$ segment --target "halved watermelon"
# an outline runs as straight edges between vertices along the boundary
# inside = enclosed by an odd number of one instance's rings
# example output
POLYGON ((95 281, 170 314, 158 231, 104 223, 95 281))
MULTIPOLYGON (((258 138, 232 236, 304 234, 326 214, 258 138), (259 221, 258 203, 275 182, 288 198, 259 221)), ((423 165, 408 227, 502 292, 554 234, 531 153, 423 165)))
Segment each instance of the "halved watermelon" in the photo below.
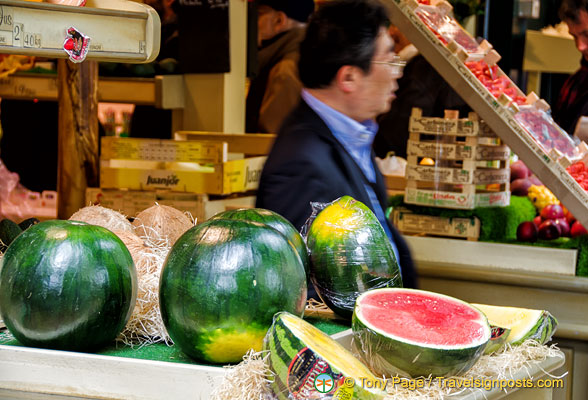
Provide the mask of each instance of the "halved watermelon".
POLYGON ((416 377, 441 376, 447 377, 465 373, 481 356, 491 336, 490 327, 484 314, 479 310, 465 302, 445 295, 420 290, 397 288, 384 288, 369 291, 358 297, 354 312, 352 326, 357 349, 373 372, 387 376, 398 374, 404 376, 416 377))
POLYGON ((269 365, 276 376, 271 384, 272 390, 278 399, 298 400, 315 399, 358 399, 367 400, 384 399, 385 380, 377 379, 367 367, 340 344, 326 334, 302 319, 286 312, 281 312, 274 316, 273 323, 264 340, 264 350, 270 350, 269 365))
POLYGON ((510 332, 505 342, 514 345, 522 344, 526 339, 534 339, 542 345, 550 341, 556 329, 558 322, 548 311, 522 308, 497 306, 478 304, 471 304, 475 307, 481 310, 487 317, 490 324, 494 326, 500 326, 510 329, 510 332))

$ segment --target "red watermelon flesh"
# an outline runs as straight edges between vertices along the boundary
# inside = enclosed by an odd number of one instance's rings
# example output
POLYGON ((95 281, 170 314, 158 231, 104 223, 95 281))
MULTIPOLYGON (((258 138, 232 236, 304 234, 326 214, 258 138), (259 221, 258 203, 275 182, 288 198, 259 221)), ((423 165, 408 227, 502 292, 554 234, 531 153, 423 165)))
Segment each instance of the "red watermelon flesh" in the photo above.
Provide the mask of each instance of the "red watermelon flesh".
POLYGON ((487 340, 487 334, 486 321, 480 317, 480 312, 467 304, 449 297, 418 291, 388 291, 364 298, 361 303, 362 316, 374 327, 390 335, 399 337, 412 342, 440 346, 459 347, 468 346, 475 342, 487 340), (382 309, 389 310, 383 314, 382 309))
POLYGON ((482 355, 491 335, 490 327, 484 314, 466 302, 444 295, 420 290, 397 288, 383 288, 369 291, 358 297, 355 307, 352 325, 356 346, 365 362, 376 374, 389 376, 398 374, 411 377, 428 376, 450 376, 464 374, 482 355))

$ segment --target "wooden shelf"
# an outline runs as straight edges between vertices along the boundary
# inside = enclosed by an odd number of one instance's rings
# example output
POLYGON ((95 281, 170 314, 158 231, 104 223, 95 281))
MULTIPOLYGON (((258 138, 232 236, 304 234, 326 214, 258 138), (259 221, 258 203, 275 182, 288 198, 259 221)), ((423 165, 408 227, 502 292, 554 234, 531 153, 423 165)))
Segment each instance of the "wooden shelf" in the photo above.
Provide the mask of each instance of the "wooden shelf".
POLYGON ((385 0, 386 5, 391 9, 392 22, 401 30, 438 72, 486 123, 525 163, 573 214, 584 226, 588 226, 588 194, 567 172, 563 166, 549 156, 515 118, 512 110, 501 105, 465 65, 463 59, 458 56, 459 52, 453 52, 439 40, 413 10, 417 3, 413 0, 385 0))
POLYGON ((57 58, 69 58, 63 48, 67 29, 72 26, 91 39, 87 59, 103 61, 120 61, 140 63, 153 61, 159 53, 160 41, 160 20, 155 10, 141 3, 119 0, 88 0, 85 7, 78 7, 12 0, 0 0, 0 53, 16 54, 57 58))
MULTIPOLYGON (((98 97, 100 102, 127 103, 146 105, 154 105, 160 108, 169 109, 179 109, 184 107, 183 90, 183 75, 162 75, 151 78, 100 78, 98 85, 98 97)), ((13 99, 23 99, 58 100, 57 75, 33 74, 19 73, 0 80, 0 98, 13 99)))

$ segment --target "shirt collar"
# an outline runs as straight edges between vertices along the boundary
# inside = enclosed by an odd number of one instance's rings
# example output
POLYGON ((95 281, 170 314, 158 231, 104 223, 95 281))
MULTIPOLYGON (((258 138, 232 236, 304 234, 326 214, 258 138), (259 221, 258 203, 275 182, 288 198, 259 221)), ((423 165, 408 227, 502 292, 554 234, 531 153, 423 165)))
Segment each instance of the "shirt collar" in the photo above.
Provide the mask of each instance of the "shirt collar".
POLYGON ((373 141, 378 129, 378 124, 373 120, 367 120, 361 123, 336 110, 318 99, 311 94, 306 89, 302 89, 302 97, 307 104, 321 117, 338 140, 343 142, 344 145, 350 143, 363 147, 371 147, 373 141))

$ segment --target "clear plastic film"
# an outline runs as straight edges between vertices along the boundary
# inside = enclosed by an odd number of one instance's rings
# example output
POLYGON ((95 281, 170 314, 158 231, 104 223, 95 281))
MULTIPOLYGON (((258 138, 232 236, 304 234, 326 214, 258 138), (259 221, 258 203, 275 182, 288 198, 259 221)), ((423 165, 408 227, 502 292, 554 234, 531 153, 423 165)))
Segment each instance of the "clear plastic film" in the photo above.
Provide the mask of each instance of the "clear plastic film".
POLYGON ((400 269, 391 243, 375 215, 366 205, 348 196, 344 196, 330 203, 312 203, 313 212, 301 232, 306 238, 311 260, 311 280, 321 298, 329 308, 342 317, 350 319, 358 296, 369 289, 387 287, 402 287, 400 269))
POLYGON ((574 142, 570 136, 555 123, 548 111, 538 108, 533 105, 521 106, 514 117, 518 122, 534 139, 544 150, 547 154, 554 149, 571 158, 575 158, 579 156, 574 142))
POLYGON ((351 351, 311 324, 289 313, 282 312, 275 315, 273 323, 264 340, 264 350, 269 352, 267 364, 272 374, 269 386, 272 395, 279 399, 305 400, 310 399, 318 400, 341 399, 383 399, 385 383, 380 380, 381 386, 373 385, 378 379, 351 351))
MULTIPOLYGON (((510 171, 508 164, 510 149, 481 121, 475 113, 470 113, 463 119, 456 110, 445 110, 444 116, 423 116, 420 108, 413 108, 409 123, 409 139, 407 143, 407 156, 405 202, 424 206, 463 209, 472 209, 476 207, 507 206, 510 201, 509 183, 510 179, 510 171)), ((403 231, 422 231, 422 226, 405 226, 410 222, 402 221, 404 226, 403 231)), ((395 213, 395 224, 400 226, 399 215, 395 213)), ((477 237, 473 232, 467 237, 477 237)))
POLYGON ((467 53, 481 53, 482 51, 477 42, 468 32, 463 29, 457 21, 448 14, 450 8, 420 4, 415 10, 415 12, 425 24, 439 39, 443 44, 447 45, 453 41, 460 45, 467 53))

